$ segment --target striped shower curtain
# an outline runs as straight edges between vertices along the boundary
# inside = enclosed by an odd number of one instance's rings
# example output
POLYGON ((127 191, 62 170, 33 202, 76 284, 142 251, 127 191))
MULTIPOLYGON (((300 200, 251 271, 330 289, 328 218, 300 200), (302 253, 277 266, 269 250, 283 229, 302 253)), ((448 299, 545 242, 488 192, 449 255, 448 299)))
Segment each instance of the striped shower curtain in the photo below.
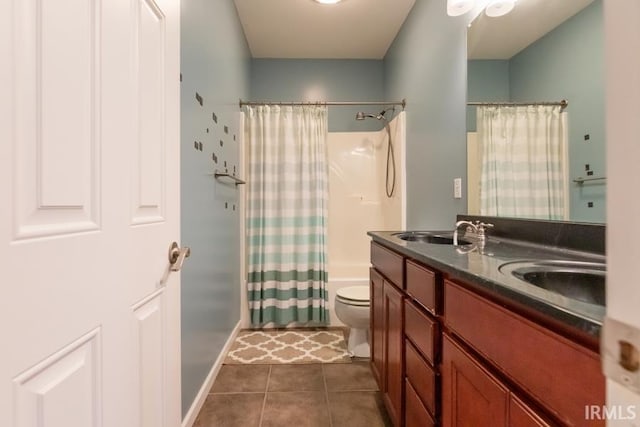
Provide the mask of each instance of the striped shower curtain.
POLYGON ((479 147, 481 155, 480 200, 480 213, 484 215, 559 220, 568 218, 568 209, 567 146, 568 142, 566 116, 559 106, 539 106, 482 106, 477 108, 477 124, 479 147))
POLYGON ((327 295, 327 251, 326 246, 328 203, 327 107, 318 106, 259 106, 247 108, 245 129, 249 160, 247 210, 248 296, 251 322, 253 326, 273 325, 284 326, 293 322, 321 324, 328 324, 327 295))

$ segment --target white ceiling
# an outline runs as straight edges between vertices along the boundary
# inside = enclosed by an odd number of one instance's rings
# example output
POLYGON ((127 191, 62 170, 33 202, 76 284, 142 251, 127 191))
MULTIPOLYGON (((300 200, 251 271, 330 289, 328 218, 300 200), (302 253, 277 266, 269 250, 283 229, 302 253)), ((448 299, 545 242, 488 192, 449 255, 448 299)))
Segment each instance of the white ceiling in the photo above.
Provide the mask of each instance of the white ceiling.
MULTIPOLYGON (((416 0, 346 0, 334 5, 323 5, 311 0, 234 0, 251 53, 253 58, 299 58, 382 59, 399 31, 416 0)), ((503 17, 491 18, 482 13, 474 20, 468 31, 468 59, 508 59, 590 4, 594 0, 518 0, 513 10, 503 17)), ((461 19, 449 17, 443 14, 442 19, 461 19)), ((484 4, 487 0, 478 0, 477 4, 484 4)))
POLYGON ((396 36, 414 4, 416 0, 346 0, 334 5, 323 5, 311 0, 234 0, 251 53, 254 58, 321 58, 382 59, 396 36))
POLYGON ((518 0, 513 10, 508 14, 501 17, 491 18, 482 13, 473 21, 468 31, 468 59, 509 59, 516 54, 569 18, 590 4, 594 0, 518 0))

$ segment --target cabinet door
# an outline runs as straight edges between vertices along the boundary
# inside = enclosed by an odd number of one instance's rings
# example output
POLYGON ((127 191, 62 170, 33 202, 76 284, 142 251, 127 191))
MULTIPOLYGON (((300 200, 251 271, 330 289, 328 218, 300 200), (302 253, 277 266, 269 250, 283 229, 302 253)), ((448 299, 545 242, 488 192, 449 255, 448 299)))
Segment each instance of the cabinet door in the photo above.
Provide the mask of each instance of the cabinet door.
POLYGON ((442 427, 496 427, 507 426, 507 414, 509 393, 506 388, 448 336, 444 333, 443 340, 442 392, 442 427))
POLYGON ((385 379, 384 399, 390 416, 395 426, 400 426, 401 421, 403 394, 403 341, 403 294, 391 284, 385 281, 384 284, 385 317, 384 315, 386 344, 385 349, 385 379))
POLYGON ((512 394, 509 404, 509 427, 550 427, 553 425, 548 422, 539 415, 530 407, 512 394))
POLYGON ((375 269, 371 268, 370 273, 371 298, 370 309, 370 318, 371 364, 373 373, 382 392, 385 392, 384 361, 384 315, 384 284, 382 276, 375 269))
POLYGON ((567 425, 581 426, 585 425, 604 426, 604 420, 585 420, 585 406, 590 405, 605 405, 605 379, 602 373, 599 355, 497 304, 479 296, 469 289, 447 280, 445 284, 445 321, 448 327, 493 365, 497 367, 551 413, 555 414, 567 425))

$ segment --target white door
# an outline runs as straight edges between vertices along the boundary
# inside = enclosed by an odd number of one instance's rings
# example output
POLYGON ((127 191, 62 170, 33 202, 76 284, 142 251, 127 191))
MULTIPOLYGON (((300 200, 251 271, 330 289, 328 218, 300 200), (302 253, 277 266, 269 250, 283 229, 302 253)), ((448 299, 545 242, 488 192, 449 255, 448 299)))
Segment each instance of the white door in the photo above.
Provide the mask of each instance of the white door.
MULTIPOLYGON (((640 287, 638 283, 638 263, 640 259, 640 228, 636 225, 640 214, 640 199, 638 189, 638 162, 640 158, 640 120, 640 58, 637 53, 640 49, 640 2, 634 0, 604 1, 605 33, 606 92, 607 193, 607 316, 640 330, 640 287)), ((608 409, 618 413, 608 417, 607 426, 640 426, 640 396, 610 379, 607 383, 607 401, 608 409)), ((615 347, 611 353, 616 354, 615 347)))
POLYGON ((179 273, 169 271, 167 252, 171 242, 179 238, 179 0, 0 0, 0 301, 0 427, 81 427, 178 426, 180 421, 179 273))

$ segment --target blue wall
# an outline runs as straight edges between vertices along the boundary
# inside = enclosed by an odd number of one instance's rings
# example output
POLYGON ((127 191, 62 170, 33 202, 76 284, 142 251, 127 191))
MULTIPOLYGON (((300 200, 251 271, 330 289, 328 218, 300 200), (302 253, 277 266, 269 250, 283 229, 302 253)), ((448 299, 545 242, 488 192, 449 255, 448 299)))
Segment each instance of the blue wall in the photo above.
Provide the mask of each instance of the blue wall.
MULTIPOLYGON (((594 3, 510 60, 510 94, 513 101, 549 100, 568 99, 570 180, 580 176, 585 177, 585 164, 589 164, 595 176, 606 176, 605 159, 604 60, 604 38, 602 0, 596 0, 594 3), (583 139, 588 133, 591 137, 587 142, 583 139)), ((571 219, 576 221, 605 222, 605 187, 602 183, 579 186, 571 182, 571 219), (588 202, 594 202, 592 209, 587 206, 588 202)))
POLYGON ((466 98, 466 22, 464 18, 450 18, 446 12, 446 0, 418 0, 397 36, 385 58, 385 91, 387 99, 407 98, 407 223, 408 229, 452 229, 457 214, 466 212, 466 189, 463 190, 464 199, 453 199, 453 179, 460 176, 466 183, 466 135, 465 120, 466 98))
MULTIPOLYGON (((509 86, 509 60, 469 60, 468 65, 467 90, 467 99, 470 101, 480 101, 484 102, 501 101, 510 101, 509 86)), ((467 131, 472 132, 476 130, 476 107, 467 107, 467 131)))
MULTIPOLYGON (((251 63, 251 77, 250 94, 251 100, 264 101, 384 101, 383 78, 383 62, 378 60, 302 59, 253 59, 251 63)), ((364 131, 381 129, 381 124, 373 120, 355 121, 356 111, 378 113, 383 107, 367 106, 356 107, 340 106, 329 107, 328 131, 364 131)))
POLYGON ((210 174, 216 169, 233 171, 238 165, 238 99, 248 95, 250 61, 248 48, 232 1, 191 0, 182 2, 181 100, 181 239, 183 244, 191 247, 192 253, 182 272, 182 411, 185 416, 240 317, 239 242, 239 226, 238 193, 235 188, 216 182, 210 174), (196 93, 202 98, 202 106, 196 98, 196 93))

